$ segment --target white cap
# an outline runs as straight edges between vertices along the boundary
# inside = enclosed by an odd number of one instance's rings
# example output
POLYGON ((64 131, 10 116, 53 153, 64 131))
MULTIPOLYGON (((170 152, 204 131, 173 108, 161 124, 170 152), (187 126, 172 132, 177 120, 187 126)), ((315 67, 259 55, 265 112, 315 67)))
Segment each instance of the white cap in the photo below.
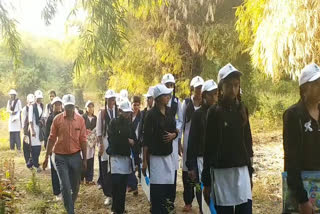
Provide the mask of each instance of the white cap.
POLYGON ((173 90, 174 89, 170 89, 166 87, 166 86, 162 84, 157 84, 159 85, 155 86, 153 93, 153 97, 156 98, 162 95, 171 94, 173 90))
POLYGON ((36 99, 42 99, 43 98, 43 94, 40 90, 36 90, 34 94, 36 99))
POLYGON ((12 88, 9 92, 9 95, 17 95, 17 92, 13 89, 12 88))
POLYGON ((202 93, 206 91, 210 91, 214 90, 218 88, 217 84, 211 79, 212 80, 209 80, 205 81, 202 87, 201 91, 202 93))
POLYGON ((94 105, 93 101, 88 100, 85 105, 85 108, 88 108, 89 105, 92 104, 94 105))
POLYGON ((122 89, 120 92, 120 97, 123 98, 128 98, 128 91, 126 89, 122 89))
POLYGON ((222 80, 224 79, 232 73, 236 72, 240 74, 241 75, 243 74, 237 70, 232 64, 228 63, 228 64, 224 66, 224 67, 219 70, 218 77, 218 83, 222 80))
POLYGON ((110 99, 108 98, 112 98, 115 97, 113 98, 117 97, 117 96, 114 90, 110 89, 108 90, 107 90, 105 94, 105 98, 110 99))
POLYGON ((29 104, 33 103, 35 98, 33 94, 28 94, 27 97, 27 101, 29 104))
POLYGON ((202 77, 198 76, 197 76, 193 78, 190 83, 190 87, 194 87, 195 88, 204 84, 204 81, 202 77))
POLYGON ((71 105, 75 105, 75 97, 73 95, 69 94, 65 95, 64 95, 62 99, 63 101, 64 106, 71 105))
POLYGON ((149 87, 147 94, 144 94, 144 96, 148 98, 149 97, 153 97, 153 92, 155 87, 154 86, 150 86, 152 87, 149 87))
POLYGON ((57 102, 61 102, 61 105, 63 103, 60 97, 57 96, 56 98, 55 96, 51 102, 51 105, 53 105, 57 102))
POLYGON ((120 109, 124 112, 132 112, 131 104, 129 100, 125 99, 121 101, 119 105, 119 109, 120 109))
POLYGON ((306 66, 302 69, 301 74, 299 80, 299 86, 300 86, 308 82, 311 82, 316 80, 320 78, 320 69, 318 65, 314 63, 312 63, 306 66))
POLYGON ((162 84, 171 83, 175 83, 175 79, 173 75, 171 74, 165 74, 162 78, 161 84, 162 82, 162 84))

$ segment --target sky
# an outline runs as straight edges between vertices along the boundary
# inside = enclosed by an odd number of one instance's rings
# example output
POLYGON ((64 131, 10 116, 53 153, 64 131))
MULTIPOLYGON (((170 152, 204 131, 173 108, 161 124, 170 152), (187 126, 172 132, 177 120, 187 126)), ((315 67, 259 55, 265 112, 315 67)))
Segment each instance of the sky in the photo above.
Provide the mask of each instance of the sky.
MULTIPOLYGON (((62 40, 67 37, 66 32, 65 23, 70 11, 73 7, 75 0, 64 0, 63 5, 59 5, 57 14, 52 21, 51 25, 46 26, 44 21, 41 17, 41 13, 45 5, 47 0, 0 0, 4 2, 5 7, 9 12, 10 17, 16 19, 18 23, 18 32, 26 32, 38 37, 43 37, 55 39, 62 40)), ((76 33, 73 29, 72 34, 76 33)))

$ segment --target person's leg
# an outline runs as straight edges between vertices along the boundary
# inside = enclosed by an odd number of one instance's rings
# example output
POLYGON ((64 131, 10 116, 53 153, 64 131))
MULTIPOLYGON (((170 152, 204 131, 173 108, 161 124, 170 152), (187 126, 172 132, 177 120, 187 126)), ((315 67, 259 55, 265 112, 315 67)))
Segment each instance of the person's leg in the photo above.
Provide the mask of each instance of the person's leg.
POLYGON ((168 212, 171 213, 174 211, 174 207, 175 193, 175 185, 173 184, 167 184, 165 185, 166 193, 166 203, 167 201, 166 207, 168 208, 168 212))
POLYGON ((14 150, 15 146, 14 148, 14 132, 9 132, 10 136, 10 150, 14 150))
POLYGON ((119 189, 119 209, 120 207, 119 211, 121 211, 118 213, 124 213, 125 209, 126 192, 128 181, 128 175, 121 175, 119 189))
POLYGON ((56 153, 55 159, 55 163, 57 168, 57 172, 59 176, 61 193, 62 193, 64 205, 66 210, 67 210, 68 214, 74 214, 74 206, 72 198, 71 190, 71 186, 69 176, 68 160, 67 160, 66 156, 58 155, 56 153))
POLYGON ((116 213, 124 213, 125 209, 125 201, 126 191, 128 179, 128 175, 117 174, 113 174, 111 175, 112 179, 112 196, 113 200, 112 207, 112 211, 116 213))
POLYGON ((102 175, 101 160, 101 156, 98 155, 99 170, 99 176, 97 182, 97 184, 102 186, 102 175))
POLYGON ((167 211, 171 208, 168 209, 168 200, 169 200, 167 192, 168 192, 168 188, 166 184, 151 184, 150 187, 150 194, 151 206, 152 214, 165 214, 170 213, 167 211))
POLYGON ((248 200, 248 202, 246 203, 241 204, 235 207, 235 214, 252 214, 252 200, 248 200))
POLYGON ((51 175, 52 183, 53 193, 56 197, 57 196, 61 193, 60 187, 60 183, 58 175, 56 170, 55 169, 53 165, 54 163, 53 164, 52 160, 50 156, 51 170, 51 175))
POLYGON ((41 150, 41 146, 32 146, 32 160, 34 167, 38 168, 40 166, 39 163, 39 158, 41 150))
POLYGON ((188 175, 188 173, 187 171, 183 171, 183 175, 182 173, 183 179, 183 185, 184 189, 183 196, 185 204, 186 205, 192 205, 192 203, 194 196, 194 185, 192 185, 192 182, 188 175))
POLYGON ((174 190, 174 192, 173 195, 174 193, 173 198, 173 202, 174 202, 176 198, 176 194, 177 182, 177 170, 175 170, 175 174, 174 187, 173 186, 174 190))
POLYGON ((82 168, 82 161, 80 153, 78 153, 68 156, 69 175, 70 183, 72 191, 72 200, 74 204, 76 200, 78 195, 80 184, 82 168))
POLYGON ((18 132, 14 132, 15 143, 16 145, 17 150, 21 151, 21 142, 20 131, 18 132))
POLYGON ((30 148, 30 144, 29 144, 24 141, 23 142, 23 152, 26 165, 28 164, 30 157, 30 151, 31 153, 30 148))
POLYGON ((108 161, 101 161, 101 172, 102 177, 101 182, 102 180, 102 186, 104 194, 107 197, 112 197, 112 178, 111 173, 108 173, 108 161))
POLYGON ((234 214, 234 207, 232 206, 215 206, 215 207, 217 214, 234 214))
POLYGON ((130 190, 137 190, 137 186, 138 182, 136 177, 135 172, 132 172, 128 177, 128 187, 132 189, 130 190))
POLYGON ((94 171, 94 158, 91 158, 87 160, 87 165, 86 178, 86 182, 91 182, 93 181, 94 171))
POLYGON ((196 175, 196 179, 195 183, 198 185, 195 186, 196 196, 199 207, 200 213, 202 213, 202 196, 201 183, 200 181, 198 167, 197 168, 196 173, 197 177, 196 175))

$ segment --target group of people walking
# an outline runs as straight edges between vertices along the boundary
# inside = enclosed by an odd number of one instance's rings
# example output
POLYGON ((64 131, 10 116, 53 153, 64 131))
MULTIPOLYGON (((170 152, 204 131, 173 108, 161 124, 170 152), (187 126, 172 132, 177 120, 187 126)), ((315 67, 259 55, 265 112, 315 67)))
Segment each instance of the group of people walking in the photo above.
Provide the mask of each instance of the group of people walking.
MULTIPOLYGON (((110 88, 105 94, 104 106, 95 117, 93 101, 88 101, 85 106, 85 112, 81 115, 76 109, 74 96, 70 94, 64 95, 61 100, 54 91, 50 92, 51 103, 44 107, 42 103, 43 96, 41 90, 27 96, 27 104, 23 109, 15 91, 11 90, 7 109, 9 113, 10 148, 14 150, 14 145, 20 150, 20 123, 24 130, 23 147, 27 168, 35 168, 40 173, 39 159, 42 143, 46 148, 46 154, 43 166, 45 170, 50 158, 53 192, 58 198, 61 193, 67 213, 74 214, 74 203, 77 197, 80 183, 93 184, 95 150, 98 149, 99 177, 97 183, 105 195, 105 205, 110 206, 113 213, 125 213, 126 192, 138 193, 138 184, 143 177, 148 177, 150 182, 150 211, 155 214, 172 213, 175 209, 176 192, 178 171, 181 163, 183 187, 184 212, 191 212, 194 198, 198 201, 200 214, 204 212, 201 208, 213 201, 215 212, 219 214, 252 214, 252 191, 253 157, 252 138, 248 111, 241 98, 242 94, 240 87, 242 73, 231 64, 227 64, 219 70, 217 83, 211 79, 205 81, 198 75, 190 81, 190 96, 181 103, 176 94, 176 80, 172 74, 165 74, 158 85, 150 87, 145 96, 146 107, 141 109, 141 96, 132 96, 131 103, 126 90, 121 90, 120 95, 110 88), (20 110, 24 114, 20 122, 20 110), (201 203, 203 197, 206 204, 201 203)), ((300 204, 301 213, 312 213, 312 207, 304 190, 300 174, 302 170, 320 170, 320 160, 317 155, 319 128, 320 68, 312 63, 303 70, 299 81, 301 97, 299 103, 289 108, 284 115, 284 136, 285 168, 288 172, 288 184, 300 204), (306 126, 309 120, 310 126, 306 126)))

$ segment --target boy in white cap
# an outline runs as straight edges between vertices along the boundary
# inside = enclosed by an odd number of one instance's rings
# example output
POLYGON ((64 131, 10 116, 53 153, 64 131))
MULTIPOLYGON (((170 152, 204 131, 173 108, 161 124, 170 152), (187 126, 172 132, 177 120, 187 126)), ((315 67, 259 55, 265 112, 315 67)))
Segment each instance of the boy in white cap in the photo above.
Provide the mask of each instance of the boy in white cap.
POLYGON ((36 90, 34 96, 35 94, 35 103, 29 107, 29 113, 28 117, 30 130, 31 134, 31 142, 33 167, 37 168, 37 172, 40 172, 41 170, 39 163, 39 158, 41 150, 41 145, 44 140, 44 135, 43 128, 45 124, 44 125, 44 120, 42 116, 44 111, 44 107, 42 102, 43 96, 42 92, 40 90, 36 90))
POLYGON ((131 155, 134 144, 134 133, 131 120, 132 109, 131 104, 128 100, 123 100, 119 105, 119 116, 111 120, 108 130, 109 144, 107 150, 108 155, 110 155, 110 169, 112 177, 112 197, 113 201, 111 209, 113 213, 125 213, 125 204, 126 190, 128 182, 128 177, 134 170, 134 161, 131 155))
POLYGON ((179 136, 176 127, 176 121, 169 107, 167 106, 171 96, 172 90, 161 84, 159 84, 154 89, 155 106, 147 113, 144 123, 144 148, 142 173, 146 176, 147 167, 150 175, 150 196, 152 208, 152 213, 156 214, 159 213, 170 213, 174 211, 175 188, 176 168, 173 166, 176 161, 172 155, 173 151, 173 141, 179 136))
POLYGON ((319 125, 320 119, 319 105, 320 101, 320 69, 318 65, 314 63, 311 63, 303 68, 299 79, 300 95, 300 100, 285 111, 283 118, 283 134, 284 156, 284 168, 287 173, 287 181, 288 187, 291 192, 293 197, 298 204, 300 213, 316 213, 315 206, 309 198, 307 190, 304 187, 302 177, 302 171, 312 171, 315 173, 319 174, 320 170, 320 158, 319 154, 320 144, 320 129, 319 125))
POLYGON ((105 152, 109 145, 108 138, 108 130, 110 122, 112 119, 117 117, 118 113, 116 102, 116 94, 114 90, 108 89, 105 94, 105 107, 99 111, 97 118, 97 123, 96 128, 99 145, 99 152, 100 162, 99 160, 100 165, 99 170, 100 168, 100 180, 103 191, 106 198, 104 204, 110 206, 112 202, 112 182, 110 170, 108 169, 109 161, 109 155, 105 152))
MULTIPOLYGON (((197 76, 192 79, 190 83, 191 93, 191 97, 184 100, 182 104, 183 126, 182 130, 183 138, 183 148, 182 171, 183 169, 182 176, 184 190, 183 195, 185 205, 183 209, 184 212, 190 212, 192 208, 192 203, 195 196, 195 183, 189 178, 188 173, 188 169, 186 165, 188 145, 189 134, 191 122, 192 114, 201 107, 201 89, 204 83, 204 79, 199 76, 197 76)), ((201 193, 199 189, 196 193, 197 200, 199 205, 201 205, 201 193)))
POLYGON ((75 113, 75 98, 72 94, 63 95, 64 112, 56 116, 52 124, 45 160, 43 164, 44 170, 47 166, 49 157, 53 152, 55 155, 55 163, 59 177, 62 194, 65 208, 68 214, 74 214, 74 206, 78 195, 81 177, 81 172, 87 168, 86 151, 87 149, 86 128, 84 120, 81 115, 75 113), (82 152, 82 158, 80 157, 82 152))
POLYGON ((20 133, 22 124, 21 123, 21 113, 22 107, 21 102, 17 97, 17 92, 12 89, 9 91, 10 99, 7 104, 7 111, 9 114, 9 124, 10 142, 10 149, 14 151, 15 147, 20 151, 21 149, 21 142, 20 133))
POLYGON ((23 150, 25 161, 27 167, 30 168, 34 165, 32 163, 31 152, 30 137, 29 122, 28 118, 29 108, 34 102, 34 95, 32 94, 28 94, 27 97, 27 105, 23 107, 22 112, 22 126, 24 134, 23 139, 23 150))

